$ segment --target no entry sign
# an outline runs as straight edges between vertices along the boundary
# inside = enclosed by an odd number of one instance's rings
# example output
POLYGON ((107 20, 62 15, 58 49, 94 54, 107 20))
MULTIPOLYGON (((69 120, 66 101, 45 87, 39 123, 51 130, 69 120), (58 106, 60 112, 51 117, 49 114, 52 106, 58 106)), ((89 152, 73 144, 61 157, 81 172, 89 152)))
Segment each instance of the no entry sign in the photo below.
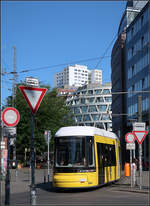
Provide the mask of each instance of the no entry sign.
POLYGON ((133 143, 135 139, 135 138, 134 134, 130 133, 127 133, 125 136, 125 141, 128 143, 133 143))
POLYGON ((9 108, 4 109, 2 113, 2 120, 7 127, 12 127, 17 125, 19 121, 20 117, 18 110, 12 107, 7 107, 9 108))

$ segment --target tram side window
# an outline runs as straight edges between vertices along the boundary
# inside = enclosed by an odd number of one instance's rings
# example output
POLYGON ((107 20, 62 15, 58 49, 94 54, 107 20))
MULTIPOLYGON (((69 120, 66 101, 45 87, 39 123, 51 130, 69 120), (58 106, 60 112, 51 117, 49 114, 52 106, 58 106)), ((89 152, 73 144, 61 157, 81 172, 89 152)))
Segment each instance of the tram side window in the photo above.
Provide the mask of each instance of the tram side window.
MULTIPOLYGON (((87 152, 88 152, 88 166, 92 167, 92 166, 95 166, 95 158, 94 158, 94 145, 92 144, 92 142, 89 142, 89 144, 88 144, 88 151, 87 152)), ((91 140, 90 140, 91 141, 91 140)))
POLYGON ((102 142, 102 150, 103 162, 104 166, 115 166, 116 164, 116 160, 115 147, 114 145, 104 144, 102 142))
POLYGON ((103 159, 102 157, 103 165, 105 166, 109 166, 109 160, 108 149, 108 145, 106 144, 102 144, 102 155, 103 159))
POLYGON ((115 145, 109 145, 110 150, 111 162, 111 166, 116 166, 116 156, 115 149, 115 145))

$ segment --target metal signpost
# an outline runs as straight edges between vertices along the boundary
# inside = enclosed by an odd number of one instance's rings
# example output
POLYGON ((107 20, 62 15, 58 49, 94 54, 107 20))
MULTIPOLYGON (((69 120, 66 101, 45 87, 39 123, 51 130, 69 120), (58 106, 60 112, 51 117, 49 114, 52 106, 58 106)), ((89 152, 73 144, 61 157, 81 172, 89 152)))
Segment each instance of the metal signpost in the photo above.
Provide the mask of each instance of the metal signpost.
POLYGON ((133 123, 133 133, 135 137, 139 144, 139 164, 140 180, 140 189, 142 189, 142 143, 148 132, 146 131, 145 130, 145 123, 143 122, 135 122, 137 123, 133 123))
POLYGON ((47 157, 48 165, 48 181, 49 183, 50 169, 50 165, 49 152, 49 145, 51 138, 51 131, 50 130, 46 130, 44 134, 44 136, 48 146, 48 156, 47 154, 48 158, 47 157))
MULTIPOLYGON (((7 107, 9 108, 4 109, 2 113, 2 120, 7 127, 12 127, 17 125, 19 121, 20 117, 18 110, 12 107, 7 107)), ((7 157, 7 170, 5 182, 5 205, 10 205, 10 167, 9 169, 10 165, 10 132, 8 132, 7 137, 7 148, 8 152, 7 157)))
POLYGON ((35 180, 35 159, 34 142, 34 116, 37 111, 44 96, 47 90, 46 88, 37 88, 37 86, 39 86, 38 80, 35 78, 26 78, 26 84, 29 86, 19 86, 19 88, 27 102, 32 112, 31 113, 31 177, 30 194, 30 204, 32 205, 36 205, 36 197, 35 180))
POLYGON ((135 142, 135 136, 131 133, 127 133, 125 136, 125 141, 127 142, 126 147, 127 150, 130 150, 130 164, 131 178, 131 187, 133 187, 133 177, 132 162, 132 150, 135 150, 135 145, 134 140, 135 142))

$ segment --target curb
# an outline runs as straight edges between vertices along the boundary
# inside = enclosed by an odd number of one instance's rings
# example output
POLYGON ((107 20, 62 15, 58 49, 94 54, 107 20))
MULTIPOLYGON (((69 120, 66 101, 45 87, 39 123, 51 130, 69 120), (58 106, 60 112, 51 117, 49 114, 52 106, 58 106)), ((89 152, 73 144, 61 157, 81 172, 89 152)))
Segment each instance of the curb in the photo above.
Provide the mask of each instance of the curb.
POLYGON ((142 193, 149 194, 150 192, 150 188, 146 189, 142 189, 142 190, 135 188, 130 188, 130 185, 127 189, 127 187, 123 187, 118 185, 113 185, 115 186, 111 186, 115 188, 115 190, 122 191, 131 192, 142 193))
POLYGON ((119 188, 118 191, 132 192, 137 193, 150 194, 150 191, 146 190, 148 191, 143 190, 139 190, 127 189, 123 188, 125 189, 121 188, 119 188))

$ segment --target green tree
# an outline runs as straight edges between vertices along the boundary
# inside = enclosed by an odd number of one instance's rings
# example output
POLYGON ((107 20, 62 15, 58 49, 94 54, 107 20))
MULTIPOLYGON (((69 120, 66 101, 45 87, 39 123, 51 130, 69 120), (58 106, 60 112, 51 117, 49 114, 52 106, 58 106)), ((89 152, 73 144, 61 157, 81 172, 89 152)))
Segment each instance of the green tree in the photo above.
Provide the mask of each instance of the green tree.
MULTIPOLYGON (((34 140, 36 152, 37 155, 41 155, 42 153, 47 151, 47 146, 44 137, 44 131, 47 130, 51 130, 52 138, 50 148, 54 147, 53 146, 53 139, 54 135, 59 128, 65 126, 69 126, 74 124, 72 116, 70 114, 69 109, 66 105, 65 102, 65 98, 57 95, 57 90, 55 89, 51 90, 49 86, 47 85, 41 85, 41 87, 44 87, 48 89, 43 99, 37 112, 34 116, 34 140)), ((15 103, 15 108, 19 111, 20 115, 20 120, 17 126, 17 136, 16 140, 17 158, 21 158, 18 156, 24 156, 25 147, 26 148, 30 148, 31 134, 31 111, 27 103, 22 94, 18 88, 19 84, 17 87, 15 103)), ((12 98, 11 96, 7 98, 7 105, 5 106, 11 106, 12 102, 12 98)))

